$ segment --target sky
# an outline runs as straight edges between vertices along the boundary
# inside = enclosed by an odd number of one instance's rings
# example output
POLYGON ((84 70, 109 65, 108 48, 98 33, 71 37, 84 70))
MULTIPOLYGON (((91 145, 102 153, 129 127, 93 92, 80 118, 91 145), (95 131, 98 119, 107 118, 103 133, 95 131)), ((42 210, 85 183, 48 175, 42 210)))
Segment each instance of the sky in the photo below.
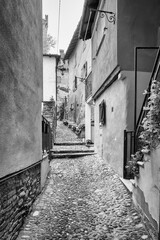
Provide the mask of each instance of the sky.
POLYGON ((56 41, 56 45, 54 49, 51 53, 59 54, 59 49, 63 49, 66 51, 68 47, 74 32, 76 28, 81 17, 83 8, 84 0, 42 0, 43 6, 43 19, 47 14, 48 16, 48 34, 50 34, 56 41), (60 14, 60 23, 59 38, 59 42, 58 39, 58 20, 59 6, 59 2, 61 3, 60 14))

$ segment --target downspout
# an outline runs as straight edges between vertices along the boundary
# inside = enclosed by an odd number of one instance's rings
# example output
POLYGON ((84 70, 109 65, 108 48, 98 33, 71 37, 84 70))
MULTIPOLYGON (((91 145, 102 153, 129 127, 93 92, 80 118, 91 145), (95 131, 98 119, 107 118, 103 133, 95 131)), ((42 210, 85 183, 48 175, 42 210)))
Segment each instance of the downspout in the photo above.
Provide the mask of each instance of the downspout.
POLYGON ((57 126, 57 91, 58 93, 57 88, 57 76, 58 68, 59 56, 57 56, 56 61, 55 76, 56 74, 55 82, 56 80, 56 92, 55 96, 56 94, 55 105, 56 119, 55 118, 56 128, 57 126))
POLYGON ((160 166, 159 169, 159 190, 158 188, 159 192, 159 225, 158 236, 158 240, 160 240, 160 166))

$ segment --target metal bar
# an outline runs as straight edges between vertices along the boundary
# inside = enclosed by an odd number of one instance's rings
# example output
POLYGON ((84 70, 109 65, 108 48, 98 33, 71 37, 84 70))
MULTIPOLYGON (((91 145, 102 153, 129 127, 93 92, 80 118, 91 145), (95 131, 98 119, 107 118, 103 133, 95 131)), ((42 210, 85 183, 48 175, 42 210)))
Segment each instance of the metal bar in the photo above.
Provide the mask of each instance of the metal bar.
MULTIPOLYGON (((135 47, 134 52, 134 60, 136 61, 134 61, 135 77, 135 94, 134 98, 135 96, 134 102, 135 100, 134 105, 134 133, 136 133, 136 127, 137 111, 137 49, 139 48, 135 47)), ((134 141, 134 151, 136 151, 136 136, 135 134, 134 141)))
MULTIPOLYGON (((134 151, 136 151, 136 141, 137 125, 139 125, 140 119, 142 115, 143 109, 142 107, 139 117, 137 122, 137 73, 138 57, 138 50, 155 50, 160 48, 158 47, 135 47, 134 52, 134 63, 135 79, 135 97, 134 101, 135 99, 134 106, 134 134, 135 132, 134 141, 134 151)), ((146 100, 147 96, 146 95, 142 106, 144 106, 144 104, 146 100)), ((151 81, 150 79, 150 83, 149 87, 151 85, 151 81)), ((153 71, 152 69, 152 73, 153 75, 153 71)), ((152 80, 152 75, 151 78, 152 80)), ((155 64, 154 65, 155 67, 155 64)), ((153 68, 154 70, 154 67, 153 68)))
POLYGON ((103 13, 114 14, 116 13, 114 13, 109 11, 99 10, 92 8, 89 9, 92 11, 103 13))
MULTIPOLYGON (((154 73, 157 65, 160 53, 160 48, 158 47, 153 48, 155 49, 159 49, 159 51, 157 53, 153 66, 152 73, 150 79, 149 85, 147 91, 150 92, 151 82, 152 84, 152 78, 154 77, 154 73)), ((144 114, 143 107, 142 107, 140 112, 139 117, 137 121, 136 128, 136 136, 139 128, 139 126, 140 124, 142 119, 144 116, 144 114)), ((142 106, 146 106, 145 105, 146 101, 148 97, 147 95, 146 95, 143 102, 142 106)))
POLYGON ((130 134, 130 157, 132 153, 132 131, 130 134))
POLYGON ((126 165, 126 154, 127 156, 126 151, 127 147, 126 146, 126 130, 124 130, 124 156, 123 169, 123 178, 126 178, 126 167, 125 169, 126 165))

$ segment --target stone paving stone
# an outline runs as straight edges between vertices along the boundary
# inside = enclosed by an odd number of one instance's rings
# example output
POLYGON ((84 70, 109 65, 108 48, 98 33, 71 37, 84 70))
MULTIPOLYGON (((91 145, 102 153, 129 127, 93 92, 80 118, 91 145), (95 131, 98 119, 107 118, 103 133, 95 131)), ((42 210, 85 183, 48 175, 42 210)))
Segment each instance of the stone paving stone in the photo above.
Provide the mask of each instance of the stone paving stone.
POLYGON ((83 140, 77 137, 77 135, 70 129, 68 127, 64 125, 62 121, 57 121, 56 139, 56 140, 57 143, 62 142, 82 142, 83 140))
POLYGON ((79 158, 69 159, 54 159, 51 163, 51 172, 45 189, 35 203, 33 211, 27 220, 26 223, 17 240, 25 239, 34 240, 38 239, 39 240, 58 240, 60 239, 75 240, 140 240, 138 239, 156 240, 155 233, 151 228, 149 233, 138 209, 133 205, 131 195, 119 179, 118 175, 99 157, 94 155, 79 158))

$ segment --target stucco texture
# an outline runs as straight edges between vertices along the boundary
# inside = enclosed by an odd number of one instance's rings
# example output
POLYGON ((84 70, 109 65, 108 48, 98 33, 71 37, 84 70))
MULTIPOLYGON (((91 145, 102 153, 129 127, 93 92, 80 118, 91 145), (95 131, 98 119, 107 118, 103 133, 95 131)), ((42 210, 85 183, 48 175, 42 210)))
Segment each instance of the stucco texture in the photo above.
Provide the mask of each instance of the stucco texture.
POLYGON ((0 177, 1 177, 24 168, 41 159, 41 112, 42 90, 42 14, 42 6, 40 0, 34 0, 22 1, 16 0, 12 1, 8 0, 2 0, 0 3, 0 37, 1 41, 0 48, 0 115, 1 113, 0 122, 0 154, 0 177))
POLYGON ((96 102, 95 105, 95 147, 97 152, 112 166, 112 168, 116 170, 121 177, 123 174, 123 144, 124 140, 123 138, 124 134, 124 130, 126 127, 127 102, 126 91, 127 87, 126 82, 121 80, 118 80, 112 84, 112 86, 107 89, 96 102), (105 100, 106 106, 106 124, 100 128, 99 124, 99 104, 103 101, 101 100, 105 100))
MULTIPOLYGON (((117 19, 115 23, 116 24, 110 23, 107 21, 106 17, 102 18, 99 17, 97 22, 96 23, 93 31, 92 44, 92 69, 93 83, 93 87, 92 94, 94 95, 96 92, 114 69, 117 65, 117 19)), ((117 0, 109 0, 104 2, 104 5, 100 7, 100 9, 105 10, 111 11, 115 13, 116 13, 117 0)))
POLYGON ((136 179, 136 186, 139 186, 135 188, 134 189, 133 195, 135 199, 135 200, 143 209, 156 228, 158 229, 159 217, 159 211, 160 213, 159 205, 159 201, 160 181, 160 163, 159 159, 160 155, 160 149, 158 148, 152 152, 150 156, 146 154, 145 154, 144 158, 146 162, 145 161, 144 168, 140 168, 140 177, 136 179))
MULTIPOLYGON (((140 0, 142 1, 136 0, 132 1, 124 0, 117 0, 117 10, 118 8, 117 16, 118 28, 117 26, 118 36, 118 62, 123 70, 134 70, 134 47, 154 47, 159 45, 158 40, 158 34, 160 23, 160 19, 159 15, 160 9, 160 0, 140 0)), ((139 50, 139 71, 149 72, 151 70, 150 67, 151 60, 153 61, 155 55, 155 51, 151 50, 139 50)))

